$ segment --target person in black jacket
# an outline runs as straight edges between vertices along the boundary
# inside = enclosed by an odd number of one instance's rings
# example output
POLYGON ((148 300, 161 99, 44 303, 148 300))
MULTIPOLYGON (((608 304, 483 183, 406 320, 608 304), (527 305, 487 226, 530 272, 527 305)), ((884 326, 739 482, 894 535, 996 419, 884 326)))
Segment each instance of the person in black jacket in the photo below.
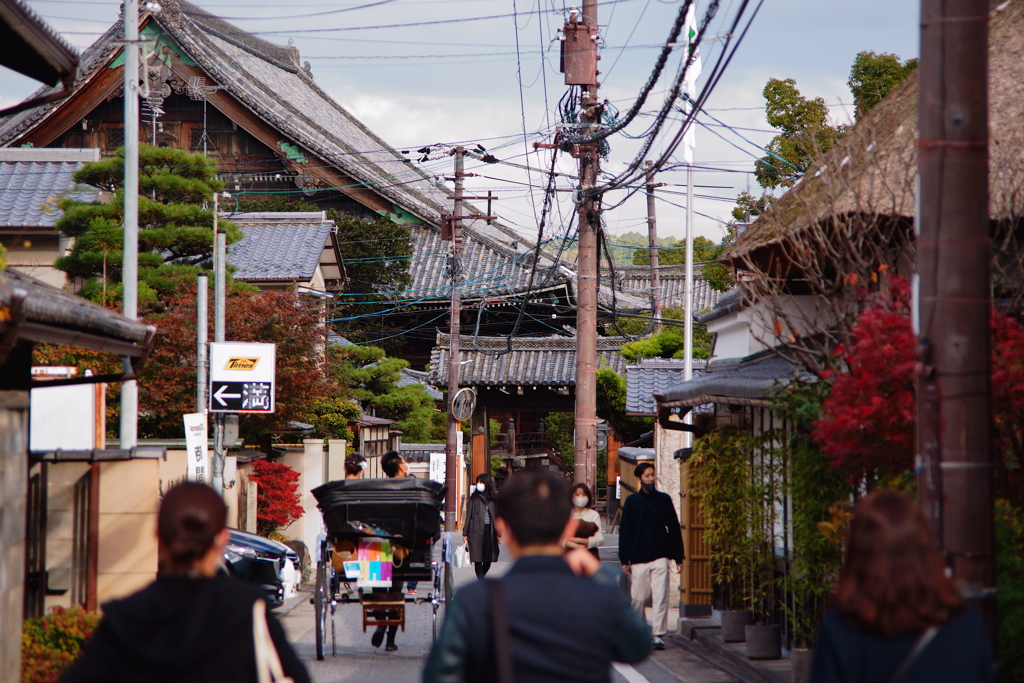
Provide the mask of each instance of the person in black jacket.
POLYGON ((670 561, 675 562, 675 572, 681 572, 684 551, 679 522, 670 495, 655 490, 655 468, 650 462, 638 464, 634 471, 640 483, 640 490, 626 499, 623 505, 619 534, 619 558, 625 573, 631 577, 631 598, 633 607, 642 617, 645 612, 645 604, 648 597, 652 599, 652 644, 655 649, 664 649, 663 637, 667 631, 667 616, 669 596, 670 561))
POLYGON ((498 632, 508 634, 500 641, 508 645, 511 680, 535 683, 609 683, 611 661, 634 663, 647 657, 651 646, 647 629, 617 585, 618 572, 605 567, 584 548, 565 553, 562 542, 573 535, 578 520, 571 519, 570 488, 564 479, 547 470, 526 470, 506 482, 496 503, 497 524, 516 563, 502 579, 471 582, 457 593, 424 669, 424 683, 491 683, 498 681, 499 649, 495 647, 498 632), (495 619, 503 611, 506 619, 495 619), (493 605, 504 606, 495 613, 493 605), (493 596, 496 587, 502 596, 493 596))
POLYGON ((837 586, 834 607, 828 612, 815 648, 811 674, 812 683, 929 683, 935 681, 955 681, 959 683, 991 683, 995 680, 991 649, 980 614, 967 604, 953 580, 945 575, 945 563, 924 515, 912 501, 896 491, 876 491, 859 500, 854 508, 845 562, 837 586))
POLYGON ((477 478, 468 506, 468 512, 463 530, 463 536, 478 579, 484 578, 489 570, 492 563, 498 560, 500 550, 496 522, 495 502, 497 498, 497 492, 491 474, 481 473, 477 478))
MULTIPOLYGON (((257 680, 253 626, 253 604, 265 598, 259 588, 219 573, 229 533, 225 526, 227 508, 211 487, 198 483, 183 483, 171 489, 164 497, 158 516, 159 572, 155 582, 131 596, 104 604, 104 617, 78 660, 64 673, 60 683, 251 683, 257 680)), ((292 649, 278 620, 266 609, 268 629, 286 675, 298 683, 309 683, 308 673, 292 649)))

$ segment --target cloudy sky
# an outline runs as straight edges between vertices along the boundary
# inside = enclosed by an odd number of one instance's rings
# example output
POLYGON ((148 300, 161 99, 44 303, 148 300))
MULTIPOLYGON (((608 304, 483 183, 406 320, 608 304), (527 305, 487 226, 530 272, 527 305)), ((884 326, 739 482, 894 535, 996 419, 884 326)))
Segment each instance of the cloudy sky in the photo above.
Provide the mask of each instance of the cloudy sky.
MULTIPOLYGON (((466 182, 470 194, 497 194, 496 211, 504 222, 535 237, 541 205, 550 151, 533 151, 533 141, 550 141, 555 108, 566 88, 558 71, 557 29, 564 23, 564 11, 574 6, 558 0, 436 0, 366 0, 359 2, 252 0, 204 0, 196 4, 274 43, 296 45, 319 85, 395 148, 414 150, 427 145, 454 143, 481 144, 501 160, 524 166, 467 164, 479 176, 466 182)), ((695 164, 708 170, 696 170, 695 233, 718 239, 738 191, 760 192, 750 173, 759 148, 773 136, 764 119, 762 90, 768 78, 794 78, 804 95, 824 98, 836 122, 852 119, 851 95, 846 83, 854 56, 861 50, 896 53, 903 59, 918 56, 918 3, 905 0, 765 0, 708 101, 697 132, 695 164)), ((599 22, 602 26, 601 95, 625 112, 647 79, 680 6, 679 1, 621 0, 599 3, 599 22)), ((33 9, 78 49, 86 47, 118 17, 118 0, 26 0, 33 9)), ((684 220, 685 171, 659 174, 658 222, 660 235, 684 235, 684 220)), ((721 0, 702 47, 705 76, 697 81, 701 88, 720 53, 743 0, 721 0)), ((608 194, 607 203, 620 205, 605 214, 609 235, 645 230, 646 200, 641 193, 624 200, 622 191, 608 194)), ((21 100, 36 89, 37 83, 0 69, 0 108, 21 100)), ((603 168, 613 173, 624 169, 637 153, 638 141, 616 134, 603 168)), ((545 238, 565 231, 572 206, 569 191, 559 196, 545 238)), ((677 50, 642 112, 658 109, 682 54, 677 50)), ((423 164, 431 174, 451 174, 451 160, 446 158, 423 164)), ((652 117, 640 115, 625 131, 640 136, 652 117)), ((698 17, 704 17, 710 0, 698 0, 698 17)), ((754 0, 746 6, 744 25, 758 3, 754 0)), ((665 134, 653 146, 654 154, 664 149, 665 134)), ((565 159, 560 169, 573 172, 573 161, 565 159)), ((557 186, 568 191, 572 182, 561 178, 557 186)), ((674 135, 680 124, 672 121, 667 135, 674 135)))

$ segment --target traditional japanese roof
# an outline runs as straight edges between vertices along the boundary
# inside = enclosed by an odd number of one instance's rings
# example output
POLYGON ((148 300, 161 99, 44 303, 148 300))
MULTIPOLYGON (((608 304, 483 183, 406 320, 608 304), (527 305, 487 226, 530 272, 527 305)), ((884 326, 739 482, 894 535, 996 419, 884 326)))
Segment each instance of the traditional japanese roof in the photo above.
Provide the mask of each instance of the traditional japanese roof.
MULTIPOLYGON (((506 337, 483 337, 461 336, 459 342, 460 386, 535 386, 568 387, 575 385, 576 363, 576 337, 553 336, 549 337, 516 338, 512 340, 512 351, 498 355, 507 349, 506 337)), ((620 353, 622 346, 630 340, 623 337, 597 337, 598 367, 609 367, 621 375, 625 369, 625 362, 620 353)), ((439 333, 431 355, 430 381, 434 386, 447 387, 447 374, 449 335, 439 333)))
POLYGON ((78 54, 64 39, 59 36, 26 5, 18 0, 0 0, 0 64, 38 81, 54 86, 63 81, 69 81, 75 73, 78 63, 78 54))
POLYGON ((431 454, 445 452, 446 444, 442 443, 431 444, 431 443, 422 444, 412 443, 401 443, 399 446, 401 455, 407 462, 414 463, 429 463, 431 454))
MULTIPOLYGON (((641 265, 624 265, 615 267, 615 285, 617 289, 649 302, 651 284, 650 267, 641 265)), ((686 285, 685 266, 674 266, 659 266, 659 284, 661 288, 663 307, 685 308, 686 285)), ((697 269, 694 274, 694 289, 693 311, 698 312, 713 307, 721 293, 711 288, 710 284, 705 280, 697 269)), ((602 280, 607 282, 606 273, 602 270, 602 280)))
MULTIPOLYGON (((912 221, 915 214, 915 182, 917 166, 919 78, 916 70, 859 121, 825 156, 805 173, 800 182, 780 197, 725 250, 718 260, 738 264, 755 251, 777 247, 811 225, 842 220, 849 216, 865 215, 912 221)), ((1024 118, 1020 117, 1024 95, 1024 1, 1012 0, 997 5, 990 13, 988 93, 989 103, 989 218, 1002 219, 1024 215, 1024 158, 1019 151, 1024 147, 1024 118)))
POLYGON ((741 288, 737 286, 732 288, 720 296, 714 306, 709 310, 694 315, 694 320, 702 325, 725 317, 741 309, 743 304, 741 293, 741 288))
POLYGON ((330 238, 335 224, 324 217, 323 211, 302 213, 248 213, 224 214, 226 218, 238 225, 244 235, 243 239, 228 248, 227 262, 236 268, 234 279, 248 282, 271 281, 307 281, 313 278, 326 248, 334 251, 330 238))
POLYGON ((772 397, 781 389, 793 380, 815 381, 798 363, 785 358, 775 351, 768 350, 740 359, 714 360, 708 364, 704 372, 687 382, 681 382, 669 389, 654 396, 659 405, 672 407, 695 406, 711 403, 738 405, 768 405, 772 397))
MULTIPOLYGON (((637 363, 626 365, 626 412, 631 415, 646 416, 657 416, 657 405, 652 395, 656 392, 665 392, 685 381, 685 359, 649 359, 639 358, 637 363)), ((703 376, 707 362, 703 360, 693 360, 693 378, 703 376)))
POLYGON ((430 373, 425 371, 418 371, 407 368, 400 370, 400 376, 397 385, 401 387, 415 385, 421 385, 434 401, 440 401, 444 399, 444 395, 430 384, 430 373))
POLYGON ((99 193, 96 188, 76 183, 71 176, 87 162, 98 161, 100 157, 99 149, 0 148, 0 229, 8 227, 52 228, 64 213, 56 204, 62 197, 85 202, 95 201, 99 193))
POLYGON ((384 426, 394 424, 395 420, 368 415, 363 415, 362 417, 352 421, 354 425, 361 426, 384 426))
POLYGON ((137 358, 147 356, 152 347, 156 327, 127 318, 111 310, 12 270, 0 271, 0 311, 5 312, 0 318, 0 339, 22 339, 38 342, 64 344, 110 352, 137 358))

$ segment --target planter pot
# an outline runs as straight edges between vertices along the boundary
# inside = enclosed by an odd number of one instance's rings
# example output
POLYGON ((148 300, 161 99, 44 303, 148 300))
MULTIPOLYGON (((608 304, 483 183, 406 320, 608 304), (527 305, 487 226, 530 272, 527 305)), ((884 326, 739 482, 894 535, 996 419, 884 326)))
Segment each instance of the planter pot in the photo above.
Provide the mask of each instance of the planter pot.
POLYGON ((792 683, 808 683, 810 680, 810 674, 814 653, 813 649, 794 648, 791 652, 792 676, 792 683))
POLYGON ((746 625, 745 630, 747 655, 750 660, 778 659, 781 657, 781 631, 778 625, 765 626, 757 625, 746 625))
POLYGON ((722 610, 721 615, 722 637, 725 642, 743 642, 746 637, 744 628, 752 622, 752 615, 747 611, 728 611, 722 610))

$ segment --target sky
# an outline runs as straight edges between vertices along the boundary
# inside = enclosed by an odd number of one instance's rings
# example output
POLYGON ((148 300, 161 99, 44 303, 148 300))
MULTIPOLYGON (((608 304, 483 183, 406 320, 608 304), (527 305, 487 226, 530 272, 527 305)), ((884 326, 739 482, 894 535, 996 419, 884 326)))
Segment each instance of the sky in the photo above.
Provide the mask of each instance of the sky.
MULTIPOLYGON (((195 4, 275 44, 294 44, 310 64, 317 84, 396 149, 413 151, 429 145, 481 145, 499 159, 519 165, 467 163, 467 194, 496 194, 495 213, 506 224, 530 238, 536 238, 552 151, 532 149, 533 142, 551 142, 556 105, 567 89, 559 72, 557 34, 571 5, 559 0, 450 0, 364 0, 360 2, 327 2, 323 0, 199 0, 195 4)), ((902 60, 919 56, 919 4, 905 0, 768 0, 748 2, 741 28, 759 8, 743 39, 727 32, 744 0, 721 0, 701 46, 704 70, 696 85, 701 89, 726 43, 736 52, 708 97, 696 131, 694 232, 719 242, 739 191, 761 192, 752 175, 754 160, 774 134, 765 120, 762 91, 768 78, 794 78, 803 95, 824 98, 835 123, 851 123, 853 108, 847 81, 854 56, 862 50, 896 53, 902 60)), ((680 7, 680 1, 644 0, 598 1, 601 29, 600 98, 610 100, 621 113, 629 109, 650 73, 680 7)), ((28 5, 75 47, 83 50, 116 20, 121 0, 27 0, 28 5)), ((686 170, 671 170, 657 175, 656 208, 659 236, 685 236, 686 170)), ((646 196, 621 190, 606 194, 604 215, 609 241, 628 231, 646 233, 646 196)), ((681 50, 676 49, 641 113, 624 131, 635 136, 644 133, 680 63, 681 50)), ((572 207, 572 179, 558 178, 556 197, 543 238, 567 234, 572 207)), ((0 107, 10 106, 31 94, 39 84, 0 68, 0 107)), ((637 153, 639 141, 615 134, 602 171, 621 172, 637 153)), ((421 165, 429 174, 452 175, 452 158, 442 155, 421 165)), ((670 120, 666 133, 656 139, 650 153, 659 155, 682 123, 670 120)), ((558 170, 574 174, 576 162, 563 154, 558 170)), ((711 3, 698 0, 697 15, 701 22, 711 3)))

